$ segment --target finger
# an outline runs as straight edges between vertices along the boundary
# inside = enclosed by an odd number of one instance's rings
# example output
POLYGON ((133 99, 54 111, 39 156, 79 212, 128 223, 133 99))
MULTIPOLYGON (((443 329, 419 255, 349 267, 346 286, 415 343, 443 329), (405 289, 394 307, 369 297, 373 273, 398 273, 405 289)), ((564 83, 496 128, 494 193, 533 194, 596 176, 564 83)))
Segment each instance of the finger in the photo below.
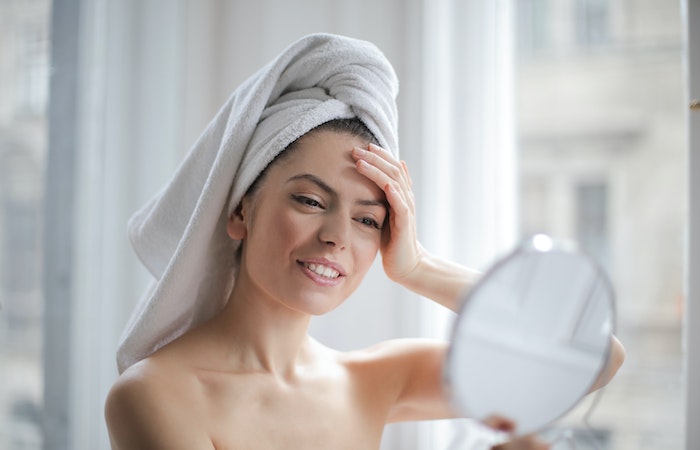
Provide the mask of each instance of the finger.
POLYGON ((391 209, 395 211, 392 218, 405 217, 407 213, 413 210, 411 203, 411 198, 406 196, 405 192, 400 187, 398 182, 392 179, 382 171, 375 166, 371 165, 362 159, 357 164, 357 171, 372 181, 383 190, 391 209))
POLYGON ((492 450, 551 450, 551 445, 535 436, 524 436, 505 443, 492 447, 492 450))
MULTIPOLYGON (((415 211, 414 204, 414 196, 411 187, 411 183, 410 176, 407 171, 405 163, 394 160, 388 160, 371 151, 359 148, 354 148, 352 153, 357 163, 358 171, 363 174, 369 177, 381 188, 390 180, 397 183, 398 189, 402 191, 406 197, 412 211, 415 211), (368 170, 363 170, 363 165, 358 162, 363 161, 369 165, 377 168, 387 176, 385 177, 376 172, 368 170)), ((374 147, 376 151, 382 152, 392 157, 387 152, 379 147, 374 147)))
MULTIPOLYGON (((373 154, 375 154, 390 164, 398 169, 401 176, 400 178, 402 187, 408 192, 413 200, 412 183, 411 176, 405 161, 396 159, 392 153, 385 149, 375 144, 370 143, 368 146, 368 150, 373 154)), ((398 179, 395 176, 394 179, 398 179)))
POLYGON ((492 415, 483 420, 484 424, 493 429, 504 432, 511 432, 515 430, 516 424, 512 420, 500 415, 492 415))
POLYGON ((370 144, 367 149, 355 148, 352 154, 356 160, 363 159, 369 163, 378 167, 393 179, 399 182, 403 189, 410 189, 409 175, 405 169, 405 165, 393 157, 391 153, 376 145, 370 144))
POLYGON ((368 146, 368 150, 376 154, 382 158, 396 166, 399 166, 400 164, 399 160, 389 151, 380 146, 375 144, 371 143, 368 146))
POLYGON ((409 186, 410 187, 412 188, 412 180, 410 176, 410 173, 406 164, 405 161, 401 160, 400 162, 408 180, 409 186))
POLYGON ((368 149, 372 154, 376 155, 382 159, 387 162, 392 166, 397 168, 399 173, 401 174, 401 179, 404 183, 404 184, 409 190, 412 186, 412 183, 409 171, 406 164, 403 160, 399 160, 390 152, 381 147, 374 144, 369 144, 368 149))
MULTIPOLYGON (((363 159, 357 160, 356 167, 358 172, 368 178, 383 190, 389 201, 391 196, 395 198, 401 197, 402 203, 408 204, 411 199, 406 193, 406 191, 399 181, 395 180, 382 170, 376 166, 369 163, 363 159), (393 187, 396 192, 392 195, 389 191, 389 187, 393 187)), ((394 206, 390 200, 390 204, 393 208, 394 206)))
POLYGON ((353 155, 357 161, 361 159, 378 168, 384 172, 390 177, 398 182, 404 175, 400 163, 394 160, 387 159, 381 155, 379 148, 376 148, 373 152, 369 146, 370 149, 354 148, 353 151, 353 155))
POLYGON ((394 219, 395 223, 398 219, 407 217, 411 210, 410 206, 406 200, 396 188, 393 184, 387 184, 384 190, 387 196, 387 200, 392 208, 395 212, 393 219, 394 219))

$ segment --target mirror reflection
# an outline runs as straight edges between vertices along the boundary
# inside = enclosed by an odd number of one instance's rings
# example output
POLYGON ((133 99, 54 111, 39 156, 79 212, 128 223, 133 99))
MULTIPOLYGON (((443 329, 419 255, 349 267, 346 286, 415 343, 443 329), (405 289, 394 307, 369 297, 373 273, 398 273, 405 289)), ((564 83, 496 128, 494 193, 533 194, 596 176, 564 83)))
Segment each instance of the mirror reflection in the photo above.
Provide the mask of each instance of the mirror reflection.
POLYGON ((571 243, 554 241, 543 234, 526 241, 494 266, 465 298, 461 312, 455 323, 446 370, 446 376, 456 406, 468 416, 481 420, 494 416, 504 417, 516 422, 518 435, 537 431, 569 411, 594 385, 608 358, 614 321, 614 302, 612 285, 600 267, 571 243))

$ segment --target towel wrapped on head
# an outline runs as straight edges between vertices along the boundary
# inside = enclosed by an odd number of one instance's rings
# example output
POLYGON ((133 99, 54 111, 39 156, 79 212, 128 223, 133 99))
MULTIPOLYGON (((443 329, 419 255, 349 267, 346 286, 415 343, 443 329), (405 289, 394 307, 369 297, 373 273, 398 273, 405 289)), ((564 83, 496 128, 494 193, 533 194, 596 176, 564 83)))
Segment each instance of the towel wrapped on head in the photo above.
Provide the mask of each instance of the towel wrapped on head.
POLYGON ((121 337, 117 354, 118 369, 120 373, 220 311, 226 303, 234 282, 235 255, 240 242, 231 240, 226 232, 226 221, 249 187, 273 159, 292 142, 312 129, 330 120, 357 117, 365 124, 384 148, 398 154, 396 95, 398 91, 398 82, 392 66, 378 49, 368 42, 329 34, 313 34, 300 39, 238 87, 199 138, 168 184, 156 196, 133 215, 128 224, 129 237, 137 255, 155 278, 137 305, 121 337))

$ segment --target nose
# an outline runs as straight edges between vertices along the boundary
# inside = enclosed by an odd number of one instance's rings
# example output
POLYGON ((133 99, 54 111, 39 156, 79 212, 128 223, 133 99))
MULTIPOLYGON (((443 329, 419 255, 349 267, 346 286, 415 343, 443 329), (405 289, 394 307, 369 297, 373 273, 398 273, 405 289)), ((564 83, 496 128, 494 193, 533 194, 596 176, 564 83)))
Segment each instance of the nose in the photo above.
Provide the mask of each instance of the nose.
POLYGON ((324 244, 338 250, 344 249, 348 247, 350 242, 351 224, 349 219, 345 216, 336 212, 325 217, 318 235, 320 241, 324 244))

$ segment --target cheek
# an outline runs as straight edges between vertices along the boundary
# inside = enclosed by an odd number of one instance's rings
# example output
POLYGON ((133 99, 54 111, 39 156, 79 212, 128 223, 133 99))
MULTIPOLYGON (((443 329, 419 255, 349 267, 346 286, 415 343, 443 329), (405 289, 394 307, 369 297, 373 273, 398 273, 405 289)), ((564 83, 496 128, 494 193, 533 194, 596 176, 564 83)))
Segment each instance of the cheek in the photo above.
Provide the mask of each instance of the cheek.
POLYGON ((305 225, 292 211, 280 210, 276 212, 271 212, 264 222, 264 229, 260 229, 264 247, 271 252, 285 252, 298 245, 300 241, 307 239, 310 232, 310 227, 305 225))
POLYGON ((367 271, 374 261, 379 250, 380 244, 380 237, 369 237, 365 236, 356 240, 354 246, 355 259, 362 268, 363 272, 367 271))

